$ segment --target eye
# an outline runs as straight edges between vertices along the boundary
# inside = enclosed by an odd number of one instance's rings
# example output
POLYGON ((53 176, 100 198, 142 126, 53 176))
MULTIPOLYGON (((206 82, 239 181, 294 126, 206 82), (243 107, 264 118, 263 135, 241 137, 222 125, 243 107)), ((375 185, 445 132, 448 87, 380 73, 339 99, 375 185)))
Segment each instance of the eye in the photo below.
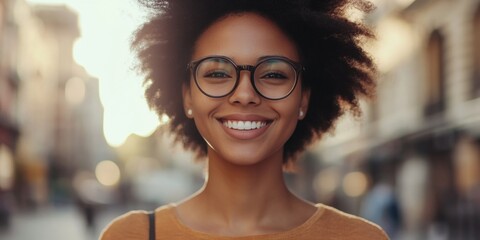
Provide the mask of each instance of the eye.
POLYGON ((209 72, 205 73, 203 77, 210 78, 231 78, 231 76, 224 72, 218 71, 211 71, 213 72, 209 72))
POLYGON ((288 78, 283 74, 278 72, 270 72, 265 74, 260 78, 275 79, 284 79, 288 78))

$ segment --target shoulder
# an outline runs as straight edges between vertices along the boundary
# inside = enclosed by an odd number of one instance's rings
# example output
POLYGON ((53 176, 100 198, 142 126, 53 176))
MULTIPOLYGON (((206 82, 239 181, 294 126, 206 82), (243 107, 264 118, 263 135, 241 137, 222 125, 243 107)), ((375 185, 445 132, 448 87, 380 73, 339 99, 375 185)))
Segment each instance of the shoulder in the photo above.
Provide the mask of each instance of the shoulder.
POLYGON ((357 216, 343 212, 335 208, 321 204, 317 204, 317 207, 324 209, 321 219, 322 225, 326 225, 328 229, 326 230, 333 236, 337 239, 355 239, 384 240, 389 239, 383 229, 376 224, 357 216))
POLYGON ((148 213, 145 211, 131 211, 114 219, 103 231, 99 239, 102 240, 109 240, 118 239, 116 240, 125 239, 147 239, 148 233, 148 213))
MULTIPOLYGON (((99 239, 100 240, 111 240, 134 239, 148 239, 149 226, 148 211, 137 210, 128 212, 116 218, 111 222, 107 226, 103 231, 99 239)), ((169 205, 165 205, 155 210, 155 216, 156 220, 163 220, 169 211, 168 210, 173 206, 169 205)))

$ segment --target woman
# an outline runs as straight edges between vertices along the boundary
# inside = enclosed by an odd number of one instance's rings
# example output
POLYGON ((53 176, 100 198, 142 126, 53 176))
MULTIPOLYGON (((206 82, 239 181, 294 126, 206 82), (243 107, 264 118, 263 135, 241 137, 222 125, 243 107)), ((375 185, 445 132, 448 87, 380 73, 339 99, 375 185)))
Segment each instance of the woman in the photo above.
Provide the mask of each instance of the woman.
MULTIPOLYGON (((130 212, 112 222, 103 233, 101 239, 148 239, 151 228, 157 239, 387 239, 385 233, 376 225, 321 204, 313 204, 297 197, 288 190, 283 179, 282 168, 289 163, 311 142, 330 129, 337 118, 348 109, 359 114, 357 95, 368 95, 373 86, 374 65, 360 46, 360 39, 372 37, 364 26, 346 19, 345 10, 352 5, 351 1, 233 0, 214 1, 202 0, 174 0, 168 1, 142 1, 153 10, 152 18, 139 29, 132 45, 140 58, 140 68, 146 75, 146 98, 159 115, 166 114, 171 118, 170 126, 178 141, 208 160, 208 176, 202 189, 185 201, 160 207, 151 216, 156 223, 150 228, 147 213, 139 211, 130 212)), ((355 0, 357 8, 366 11, 371 6, 355 0)))

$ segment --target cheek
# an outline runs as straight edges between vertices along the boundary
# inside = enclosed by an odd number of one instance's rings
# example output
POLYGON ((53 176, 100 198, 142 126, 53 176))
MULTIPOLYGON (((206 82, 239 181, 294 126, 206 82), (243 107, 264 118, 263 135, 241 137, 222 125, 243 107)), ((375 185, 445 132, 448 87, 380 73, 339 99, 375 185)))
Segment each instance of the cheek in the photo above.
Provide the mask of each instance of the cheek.
POLYGON ((221 103, 215 99, 212 99, 204 95, 197 89, 192 89, 191 95, 192 99, 191 103, 194 119, 195 124, 197 128, 203 137, 208 133, 207 128, 209 127, 208 123, 212 120, 212 117, 215 111, 221 103))
POLYGON ((294 98, 295 100, 291 99, 289 99, 294 101, 291 101, 279 102, 275 105, 274 110, 278 113, 279 117, 279 124, 281 129, 283 129, 283 135, 289 138, 295 129, 297 124, 299 115, 300 103, 299 98, 294 98))
POLYGON ((275 103, 276 108, 280 115, 284 117, 289 119, 291 122, 295 122, 295 124, 297 119, 298 121, 298 115, 300 110, 301 102, 301 93, 297 92, 295 92, 283 101, 279 101, 277 105, 277 103, 275 103))
POLYGON ((191 91, 191 95, 192 109, 196 114, 193 115, 197 117, 204 117, 205 114, 210 114, 210 112, 214 110, 219 104, 218 100, 217 99, 213 99, 204 95, 204 94, 200 92, 200 90, 194 86, 194 87, 191 91))

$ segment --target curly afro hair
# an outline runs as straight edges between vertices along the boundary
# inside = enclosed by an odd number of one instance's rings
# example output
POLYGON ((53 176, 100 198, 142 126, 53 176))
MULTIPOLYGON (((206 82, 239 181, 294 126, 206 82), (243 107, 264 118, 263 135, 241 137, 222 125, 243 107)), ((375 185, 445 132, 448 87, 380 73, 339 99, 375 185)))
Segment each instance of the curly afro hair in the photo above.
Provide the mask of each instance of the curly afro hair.
POLYGON ((145 93, 149 106, 157 112, 159 116, 166 115, 170 118, 169 129, 175 136, 175 140, 182 143, 186 149, 194 150, 200 157, 206 155, 207 145, 197 130, 193 121, 185 116, 183 106, 182 85, 190 81, 190 72, 185 69, 190 60, 196 40, 205 29, 219 19, 233 13, 254 12, 273 21, 296 43, 302 64, 305 68, 302 77, 302 87, 312 90, 306 117, 298 123, 293 134, 284 146, 284 164, 292 159, 310 143, 332 129, 336 120, 347 110, 360 115, 358 96, 371 96, 375 85, 375 67, 372 60, 364 50, 362 46, 363 41, 368 40, 374 37, 370 30, 360 23, 349 20, 347 14, 350 7, 367 13, 374 8, 370 3, 360 0, 263 0, 139 0, 151 13, 148 20, 135 32, 131 49, 136 52, 139 59, 139 69, 145 76, 145 93))

